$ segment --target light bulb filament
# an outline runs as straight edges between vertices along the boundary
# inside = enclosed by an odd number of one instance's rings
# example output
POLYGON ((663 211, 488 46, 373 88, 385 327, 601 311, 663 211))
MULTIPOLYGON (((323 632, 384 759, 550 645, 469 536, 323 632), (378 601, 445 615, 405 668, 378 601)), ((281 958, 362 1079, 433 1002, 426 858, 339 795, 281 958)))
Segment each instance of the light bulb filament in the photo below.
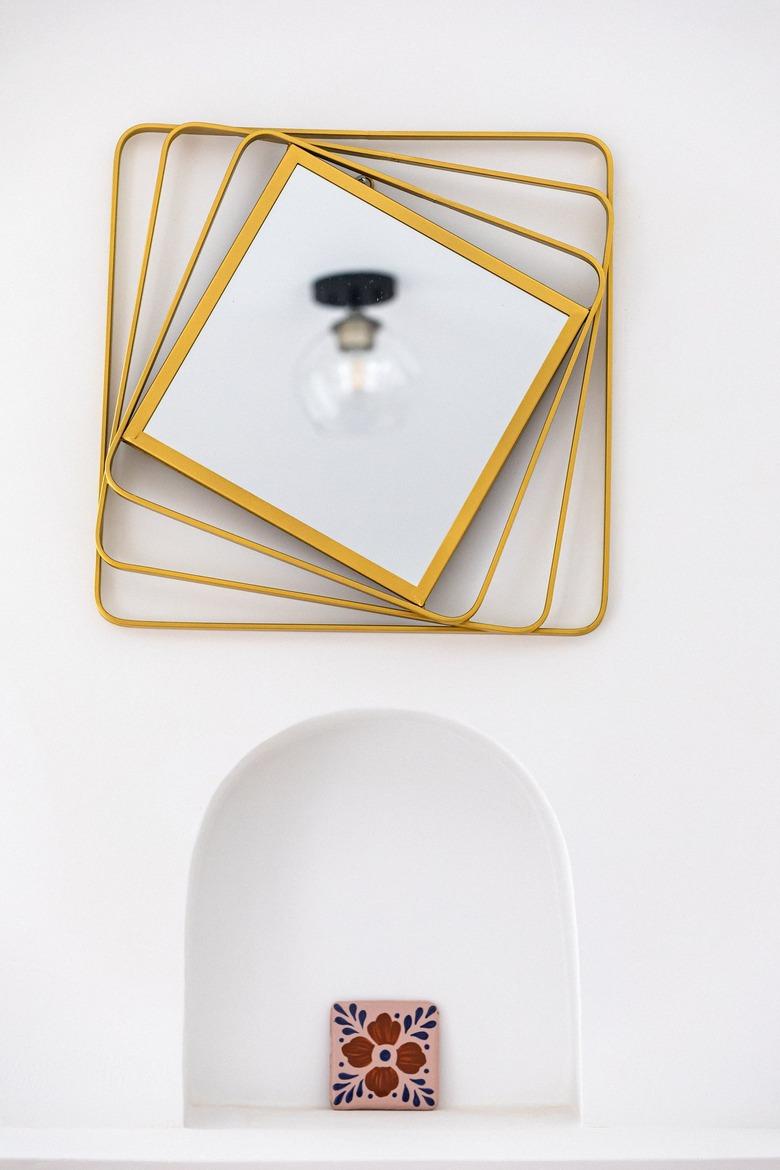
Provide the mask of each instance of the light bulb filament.
POLYGON ((366 370, 364 358, 356 357, 352 359, 351 368, 351 374, 352 390, 359 393, 365 390, 366 380, 366 370))

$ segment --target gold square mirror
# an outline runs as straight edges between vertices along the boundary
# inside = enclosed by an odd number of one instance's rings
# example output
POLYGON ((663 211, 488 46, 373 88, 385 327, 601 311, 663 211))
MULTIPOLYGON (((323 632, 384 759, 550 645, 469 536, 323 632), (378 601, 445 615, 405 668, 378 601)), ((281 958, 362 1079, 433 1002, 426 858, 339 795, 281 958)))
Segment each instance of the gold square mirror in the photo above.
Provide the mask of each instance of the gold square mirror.
MULTIPOLYGON (((476 619, 517 516, 514 505, 474 606, 449 618, 426 603, 506 462, 512 482, 517 446, 539 409, 553 411, 529 449, 531 460, 517 488, 516 506, 522 499, 568 381, 580 396, 551 569, 550 601, 554 587, 585 400, 610 275, 612 212, 608 197, 587 186, 398 154, 310 135, 204 126, 203 133, 244 137, 224 178, 147 366, 152 375, 127 399, 126 381, 136 322, 133 326, 106 452, 98 527, 98 601, 102 612, 100 565, 286 599, 311 607, 313 622, 118 620, 123 624, 226 628, 310 628, 532 632, 544 623, 490 625, 476 619), (117 562, 103 547, 105 503, 116 492, 123 498, 311 575, 312 592, 117 562), (575 193, 602 204, 607 229, 601 261, 577 247, 393 178, 348 156, 376 159, 377 168, 399 162, 575 193), (289 554, 266 545, 171 511, 122 488, 115 478, 116 444, 162 465, 294 541, 289 554), (194 308, 180 325, 176 310, 242 150, 257 139, 285 150, 194 308), (565 293, 507 260, 505 248, 472 233, 475 219, 576 258, 598 276, 595 300, 565 293), (343 608, 355 622, 318 622, 322 606, 343 608), (154 360, 172 320, 176 323, 164 359, 154 360)), ((141 304, 169 143, 199 129, 193 123, 169 132, 161 159, 136 306, 141 304)), ((607 442, 605 453, 602 613, 606 598, 609 487, 607 442)))
POLYGON ((125 440, 413 602, 424 602, 587 315, 585 309, 325 161, 290 146, 126 430, 125 440))

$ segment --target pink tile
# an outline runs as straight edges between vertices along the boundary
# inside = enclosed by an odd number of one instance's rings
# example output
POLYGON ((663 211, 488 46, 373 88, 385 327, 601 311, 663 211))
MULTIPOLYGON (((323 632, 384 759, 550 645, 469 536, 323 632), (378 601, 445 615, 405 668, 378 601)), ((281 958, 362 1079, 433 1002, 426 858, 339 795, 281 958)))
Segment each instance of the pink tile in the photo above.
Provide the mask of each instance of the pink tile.
POLYGON ((331 1050, 330 1103, 335 1109, 407 1109, 424 1111, 437 1107, 439 1091, 439 1015, 437 1007, 429 1001, 345 1000, 333 1004, 331 1010, 331 1050))

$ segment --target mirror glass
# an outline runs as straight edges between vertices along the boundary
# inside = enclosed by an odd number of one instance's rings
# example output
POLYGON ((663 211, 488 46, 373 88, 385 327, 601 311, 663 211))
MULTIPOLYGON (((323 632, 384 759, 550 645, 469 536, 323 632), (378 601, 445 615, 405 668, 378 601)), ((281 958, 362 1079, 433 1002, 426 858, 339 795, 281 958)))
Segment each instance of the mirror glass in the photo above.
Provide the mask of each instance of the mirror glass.
POLYGON ((585 318, 584 309, 328 163, 290 147, 159 372, 125 434, 126 440, 413 601, 424 601, 585 318))

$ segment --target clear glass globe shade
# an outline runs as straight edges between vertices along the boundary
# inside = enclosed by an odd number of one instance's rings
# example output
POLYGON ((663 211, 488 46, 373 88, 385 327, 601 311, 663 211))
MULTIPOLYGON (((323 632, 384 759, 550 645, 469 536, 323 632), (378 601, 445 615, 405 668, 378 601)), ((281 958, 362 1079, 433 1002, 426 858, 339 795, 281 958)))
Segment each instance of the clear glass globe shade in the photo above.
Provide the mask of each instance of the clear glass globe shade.
POLYGON ((342 349, 333 330, 314 344, 300 362, 295 374, 297 391, 310 420, 319 431, 333 433, 366 434, 402 427, 412 399, 411 391, 416 374, 415 364, 409 355, 396 343, 383 326, 377 333, 370 348, 342 349))

